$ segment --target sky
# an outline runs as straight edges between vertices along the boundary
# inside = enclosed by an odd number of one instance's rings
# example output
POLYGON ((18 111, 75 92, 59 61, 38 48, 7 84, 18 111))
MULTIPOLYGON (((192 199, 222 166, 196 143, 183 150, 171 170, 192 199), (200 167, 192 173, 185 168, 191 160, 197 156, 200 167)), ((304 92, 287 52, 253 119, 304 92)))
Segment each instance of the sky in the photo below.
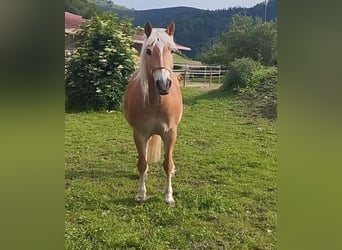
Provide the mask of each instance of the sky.
POLYGON ((143 0, 113 0, 113 3, 116 4, 125 6, 128 8, 133 8, 137 10, 143 10, 150 9, 163 8, 181 6, 185 6, 197 8, 202 9, 208 9, 212 10, 233 7, 251 7, 259 3, 264 2, 264 0, 143 0))

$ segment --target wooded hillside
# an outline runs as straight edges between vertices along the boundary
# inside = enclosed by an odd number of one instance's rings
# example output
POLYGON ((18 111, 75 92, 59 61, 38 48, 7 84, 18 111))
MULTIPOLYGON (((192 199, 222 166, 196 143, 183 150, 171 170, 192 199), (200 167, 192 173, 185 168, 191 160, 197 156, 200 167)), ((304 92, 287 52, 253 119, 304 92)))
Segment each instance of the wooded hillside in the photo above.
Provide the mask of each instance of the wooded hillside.
MULTIPOLYGON (((122 17, 127 16, 125 17, 133 18, 133 26, 142 26, 148 21, 150 21, 154 27, 165 27, 169 24, 170 20, 174 20, 176 24, 175 42, 192 48, 192 51, 183 53, 192 58, 197 59, 200 54, 205 51, 215 43, 222 32, 227 31, 233 15, 238 13, 249 16, 257 16, 264 19, 265 13, 265 6, 263 2, 251 8, 232 8, 212 11, 186 7, 180 7, 146 10, 137 10, 120 8, 116 8, 115 2, 114 0, 114 5, 100 4, 101 0, 88 0, 98 5, 99 10, 113 12, 122 17)), ((277 0, 270 0, 267 4, 267 20, 274 20, 277 16, 277 0)), ((67 2, 84 2, 87 0, 67 0, 67 2)), ((102 0, 103 2, 107 2, 106 0, 102 0)))
MULTIPOLYGON (((112 10, 120 16, 126 16, 134 19, 133 22, 134 26, 143 26, 146 21, 150 21, 155 27, 166 27, 171 20, 175 20, 177 26, 175 36, 175 41, 178 43, 183 44, 192 48, 192 51, 188 52, 184 52, 187 56, 197 59, 200 54, 213 44, 221 33, 227 30, 232 17, 234 14, 238 13, 249 16, 258 16, 264 19, 264 3, 260 3, 251 8, 232 8, 212 11, 186 7, 180 7, 160 9, 144 10, 140 11, 132 10, 112 10)), ((267 6, 267 20, 274 20, 277 15, 277 0, 269 0, 267 6)))

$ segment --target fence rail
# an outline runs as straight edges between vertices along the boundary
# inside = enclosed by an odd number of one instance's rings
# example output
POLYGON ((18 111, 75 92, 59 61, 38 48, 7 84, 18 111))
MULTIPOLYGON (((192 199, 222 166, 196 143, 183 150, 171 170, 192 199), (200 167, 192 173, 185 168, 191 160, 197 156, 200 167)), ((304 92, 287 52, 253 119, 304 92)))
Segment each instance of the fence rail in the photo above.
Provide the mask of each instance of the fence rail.
POLYGON ((183 85, 185 88, 188 84, 195 83, 204 83, 202 84, 207 85, 211 86, 213 83, 214 79, 216 83, 221 84, 221 77, 226 75, 227 71, 226 69, 219 65, 199 65, 179 64, 175 64, 174 67, 174 72, 180 75, 181 75, 183 81, 183 85))

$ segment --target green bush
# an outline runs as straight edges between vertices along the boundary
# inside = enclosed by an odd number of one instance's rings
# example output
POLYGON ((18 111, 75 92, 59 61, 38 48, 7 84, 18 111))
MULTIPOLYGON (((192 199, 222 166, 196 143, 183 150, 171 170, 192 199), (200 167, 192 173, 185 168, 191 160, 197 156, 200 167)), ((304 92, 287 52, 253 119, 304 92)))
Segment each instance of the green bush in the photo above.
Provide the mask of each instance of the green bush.
POLYGON ((257 84, 261 77, 263 73, 263 67, 260 63, 249 58, 238 58, 228 65, 228 73, 224 82, 223 87, 225 89, 234 91, 238 91, 247 87, 251 87, 253 85, 257 84))
POLYGON ((266 66, 272 66, 277 64, 277 21, 273 22, 264 22, 261 18, 257 17, 246 16, 235 14, 229 24, 229 31, 222 33, 217 42, 206 52, 200 56, 201 60, 209 64, 218 64, 226 66, 226 67, 236 59, 239 58, 247 57, 259 62, 266 66))
POLYGON ((261 69, 254 72, 253 83, 250 83, 247 87, 240 89, 236 95, 237 98, 244 107, 240 109, 245 111, 246 115, 250 117, 262 117, 270 119, 277 119, 277 67, 273 66, 271 67, 262 67, 261 69))
POLYGON ((276 119, 277 115, 277 67, 268 67, 263 70, 263 74, 260 78, 259 83, 255 88, 253 95, 251 95, 254 100, 254 104, 259 111, 262 116, 273 119, 276 119))
POLYGON ((122 102, 124 91, 130 76, 135 69, 134 51, 131 47, 131 35, 133 31, 132 25, 130 20, 126 19, 119 21, 118 17, 112 14, 107 13, 100 15, 95 15, 89 22, 85 22, 78 31, 76 35, 77 43, 77 49, 66 60, 66 78, 65 82, 66 98, 66 110, 73 110, 82 111, 91 110, 96 111, 118 109, 122 102))

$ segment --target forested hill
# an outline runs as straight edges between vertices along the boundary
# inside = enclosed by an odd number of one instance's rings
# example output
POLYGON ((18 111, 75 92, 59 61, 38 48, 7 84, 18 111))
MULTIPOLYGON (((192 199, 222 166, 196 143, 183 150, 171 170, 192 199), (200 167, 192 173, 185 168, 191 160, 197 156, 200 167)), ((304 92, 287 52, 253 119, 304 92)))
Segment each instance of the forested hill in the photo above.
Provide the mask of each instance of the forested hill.
MULTIPOLYGON (((117 9, 107 5, 99 5, 98 3, 106 0, 88 0, 88 1, 96 4, 100 10, 114 12, 122 17, 125 16, 132 18, 134 26, 142 26, 148 21, 150 21, 154 27, 166 27, 172 19, 176 22, 176 26, 175 41, 181 44, 192 48, 191 52, 183 52, 191 58, 197 58, 198 55, 212 45, 221 33, 226 31, 233 15, 237 13, 250 16, 257 16, 264 19, 265 14, 264 9, 264 2, 260 0, 260 3, 250 8, 232 8, 212 11, 186 7, 179 7, 159 9, 144 10, 122 9, 117 9)), ((267 6, 267 20, 274 20, 277 15, 277 0, 269 0, 267 6)))
MULTIPOLYGON (((250 16, 258 16, 264 19, 264 3, 260 3, 251 8, 232 8, 212 11, 186 7, 180 7, 159 9, 143 10, 112 10, 120 16, 125 16, 133 18, 133 24, 136 26, 143 26, 148 21, 150 21, 154 27, 166 27, 171 20, 176 21, 176 27, 175 40, 176 42, 192 48, 191 52, 183 52, 189 56, 189 57, 196 58, 201 52, 206 50, 218 37, 222 32, 227 30, 231 19, 234 14, 237 13, 250 16)), ((277 15, 277 0, 269 0, 267 6, 267 20, 274 20, 277 15)))

